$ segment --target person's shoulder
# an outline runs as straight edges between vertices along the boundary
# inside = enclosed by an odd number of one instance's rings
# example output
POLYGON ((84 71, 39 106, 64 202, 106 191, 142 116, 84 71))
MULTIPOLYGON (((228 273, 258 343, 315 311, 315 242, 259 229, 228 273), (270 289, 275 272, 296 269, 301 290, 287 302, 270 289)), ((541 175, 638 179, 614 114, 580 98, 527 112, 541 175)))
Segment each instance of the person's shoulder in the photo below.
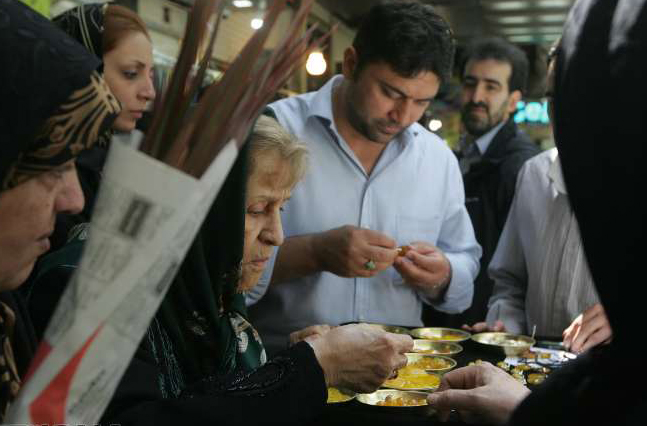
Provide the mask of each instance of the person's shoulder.
POLYGON ((310 92, 308 93, 292 96, 276 101, 268 105, 275 115, 280 124, 293 133, 296 133, 296 130, 302 127, 307 119, 309 112, 312 100, 316 92, 310 92))
POLYGON ((419 153, 423 155, 430 155, 436 158, 454 157, 454 154, 444 140, 434 133, 431 132, 418 123, 415 123, 410 126, 408 130, 411 136, 410 140, 414 149, 419 153))
POLYGON ((527 161, 523 164, 523 169, 531 170, 546 171, 549 169, 550 165, 554 162, 557 157, 557 148, 553 148, 542 152, 533 157, 527 161))
POLYGON ((541 152, 541 150, 538 145, 534 143, 526 133, 515 125, 514 126, 514 132, 508 145, 508 156, 513 157, 523 158, 527 159, 536 155, 541 152))
POLYGON ((510 174, 516 176, 516 175, 524 164, 530 159, 541 153, 540 147, 536 144, 521 130, 516 127, 516 131, 507 144, 504 155, 501 158, 500 172, 504 175, 510 174))
POLYGON ((519 173, 520 186, 523 182, 529 181, 528 182, 534 185, 540 182, 548 179, 547 174, 552 164, 555 160, 557 156, 557 150, 554 148, 543 152, 529 159, 523 164, 519 173))
POLYGON ((316 94, 318 92, 310 92, 291 96, 272 102, 268 106, 275 110, 286 111, 307 111, 311 103, 312 99, 316 94))

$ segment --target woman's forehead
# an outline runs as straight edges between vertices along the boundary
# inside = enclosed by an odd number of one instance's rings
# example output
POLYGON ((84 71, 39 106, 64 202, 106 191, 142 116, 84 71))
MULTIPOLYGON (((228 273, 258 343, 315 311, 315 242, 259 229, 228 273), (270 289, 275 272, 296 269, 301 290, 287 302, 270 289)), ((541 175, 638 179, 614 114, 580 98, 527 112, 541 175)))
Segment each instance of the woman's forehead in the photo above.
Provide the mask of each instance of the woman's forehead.
POLYGON ((263 182, 284 181, 289 180, 292 174, 292 168, 289 162, 277 153, 264 153, 254 158, 251 177, 251 180, 255 180, 263 182))
POLYGON ((259 197, 275 199, 282 199, 289 198, 290 194, 295 182, 294 181, 293 174, 284 160, 283 164, 279 163, 265 164, 256 164, 248 182, 247 193, 249 198, 259 197))

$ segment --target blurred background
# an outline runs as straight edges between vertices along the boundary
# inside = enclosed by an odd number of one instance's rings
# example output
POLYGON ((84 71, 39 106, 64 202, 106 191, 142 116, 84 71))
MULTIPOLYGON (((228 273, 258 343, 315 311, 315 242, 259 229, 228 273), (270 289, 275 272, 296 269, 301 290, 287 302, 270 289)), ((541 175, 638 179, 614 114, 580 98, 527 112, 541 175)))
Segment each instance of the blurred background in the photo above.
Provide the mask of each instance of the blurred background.
MULTIPOLYGON (((457 59, 470 39, 496 34, 523 48, 531 64, 528 88, 525 99, 519 103, 515 119, 536 143, 545 149, 554 146, 544 95, 544 81, 546 70, 546 56, 551 44, 559 37, 569 10, 575 0, 420 0, 433 6, 451 25, 457 42, 457 59)), ((283 97, 318 89, 333 75, 340 72, 344 49, 351 44, 356 30, 366 11, 379 0, 317 0, 306 25, 317 24, 322 34, 334 25, 339 26, 326 48, 313 53, 277 96, 283 97)), ((139 13, 146 23, 153 39, 156 68, 156 84, 160 90, 166 83, 178 53, 187 18, 187 13, 194 0, 117 0, 116 3, 129 7, 139 13)), ((227 6, 215 47, 206 84, 216 81, 255 30, 263 26, 262 15, 272 0, 227 0, 227 6)), ((460 83, 456 66, 453 80, 444 86, 421 120, 422 124, 445 140, 451 148, 455 147, 461 131, 459 108, 460 83)), ((53 17, 79 4, 92 2, 83 0, 22 0, 48 17, 53 17)), ((268 44, 268 49, 277 44, 288 25, 299 0, 288 0, 289 7, 282 14, 268 44)))

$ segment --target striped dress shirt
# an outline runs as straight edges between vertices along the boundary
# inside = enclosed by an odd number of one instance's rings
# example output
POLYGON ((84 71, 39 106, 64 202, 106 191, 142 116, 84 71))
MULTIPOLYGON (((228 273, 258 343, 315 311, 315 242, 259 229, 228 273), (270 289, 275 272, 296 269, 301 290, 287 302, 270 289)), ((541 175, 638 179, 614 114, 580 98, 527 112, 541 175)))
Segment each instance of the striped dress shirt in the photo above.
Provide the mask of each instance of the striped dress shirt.
POLYGON ((570 206, 561 171, 557 150, 553 149, 543 153, 528 161, 521 170, 517 182, 515 197, 501 237, 488 271, 495 283, 486 320, 488 324, 501 319, 509 332, 529 334, 536 324, 536 334, 544 336, 561 336, 562 332, 580 314, 599 300, 592 280, 581 242, 579 227, 570 206))

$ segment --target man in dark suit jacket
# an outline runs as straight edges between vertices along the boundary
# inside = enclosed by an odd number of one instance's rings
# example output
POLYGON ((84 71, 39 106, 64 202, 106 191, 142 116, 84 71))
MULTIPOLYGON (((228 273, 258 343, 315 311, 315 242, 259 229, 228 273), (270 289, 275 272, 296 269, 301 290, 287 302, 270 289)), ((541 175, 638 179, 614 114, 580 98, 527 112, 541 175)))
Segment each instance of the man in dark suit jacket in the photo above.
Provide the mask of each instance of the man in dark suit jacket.
POLYGON ((487 304, 492 292, 493 282, 487 275, 487 268, 498 243, 513 197, 518 172, 525 161, 541 151, 523 132, 518 129, 512 118, 525 89, 528 72, 528 60, 522 50, 499 38, 478 39, 469 47, 464 58, 462 76, 463 87, 461 96, 462 110, 462 120, 466 133, 461 141, 458 155, 465 186, 466 206, 473 224, 477 240, 483 249, 480 272, 475 281, 474 296, 471 308, 458 315, 443 315, 431 311, 425 321, 434 325, 444 325, 454 327, 483 321, 487 312, 487 304))

